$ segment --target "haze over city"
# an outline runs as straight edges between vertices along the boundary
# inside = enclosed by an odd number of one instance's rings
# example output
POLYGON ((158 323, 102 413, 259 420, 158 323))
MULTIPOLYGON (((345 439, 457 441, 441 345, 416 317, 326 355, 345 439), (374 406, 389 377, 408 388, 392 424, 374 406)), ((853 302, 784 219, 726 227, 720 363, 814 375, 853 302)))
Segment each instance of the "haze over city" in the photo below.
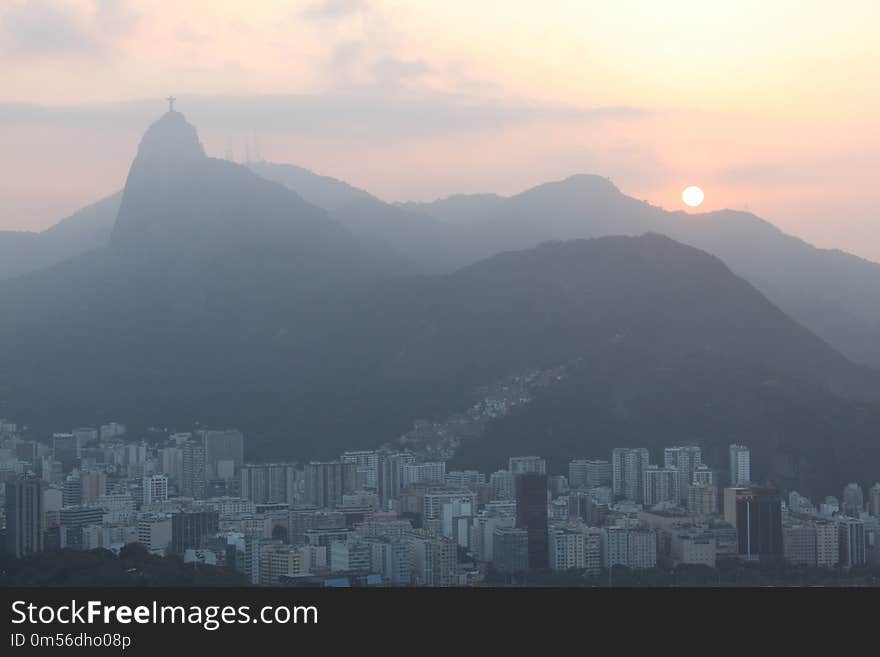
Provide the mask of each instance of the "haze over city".
POLYGON ((201 0, 178 4, 145 0, 11 1, 0 7, 0 142, 0 230, 43 230, 79 208, 122 188, 141 133, 166 107, 164 96, 177 95, 179 108, 196 125, 209 156, 294 163, 357 185, 388 201, 429 200, 457 193, 494 192, 509 195, 546 181, 586 172, 608 177, 625 193, 671 210, 690 210, 680 200, 683 188, 698 184, 706 194, 700 212, 728 208, 751 211, 817 246, 842 249, 869 259, 880 259, 876 173, 880 166, 878 67, 880 48, 874 34, 880 11, 876 2, 847 2, 845 10, 826 2, 583 2, 385 2, 380 0, 240 1, 201 0))

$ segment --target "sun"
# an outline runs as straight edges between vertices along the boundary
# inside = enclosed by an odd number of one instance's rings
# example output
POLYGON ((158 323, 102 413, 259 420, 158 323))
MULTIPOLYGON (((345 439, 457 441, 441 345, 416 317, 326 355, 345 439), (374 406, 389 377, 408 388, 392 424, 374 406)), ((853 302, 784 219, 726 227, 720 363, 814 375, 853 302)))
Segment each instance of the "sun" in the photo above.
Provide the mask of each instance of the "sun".
POLYGON ((701 205, 705 197, 703 190, 697 186, 687 186, 682 193, 682 199, 685 204, 690 207, 697 207, 701 205))

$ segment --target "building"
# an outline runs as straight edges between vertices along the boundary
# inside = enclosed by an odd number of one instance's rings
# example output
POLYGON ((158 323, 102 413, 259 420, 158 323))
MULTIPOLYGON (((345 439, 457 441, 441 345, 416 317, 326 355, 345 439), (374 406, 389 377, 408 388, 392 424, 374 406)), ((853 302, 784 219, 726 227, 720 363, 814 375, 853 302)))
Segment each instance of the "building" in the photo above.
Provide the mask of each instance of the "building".
POLYGON ((714 485, 715 483, 714 471, 704 464, 700 464, 694 469, 692 478, 690 483, 697 485, 714 485))
POLYGON ((413 569, 413 548, 411 542, 401 539, 384 538, 368 540, 372 551, 372 571, 381 573, 386 584, 393 586, 408 586, 412 583, 413 569))
POLYGON ((518 457, 510 457, 508 471, 514 475, 531 473, 538 474, 546 474, 546 461, 542 457, 534 456, 522 456, 518 457))
POLYGON ((748 491, 748 487, 728 487, 723 490, 722 511, 724 520, 732 526, 736 528, 737 520, 737 515, 736 502, 739 494, 744 491, 748 491))
POLYGON ((418 586, 439 587, 447 587, 456 584, 457 560, 457 547, 453 541, 444 537, 439 537, 420 530, 415 530, 407 534, 406 539, 411 545, 412 551, 413 583, 418 586))
POLYGON ((570 489, 587 488, 591 488, 601 486, 608 486, 612 484, 613 476, 613 470, 611 462, 607 461, 599 460, 576 459, 569 463, 569 472, 568 481, 570 489))
POLYGON ((480 472, 473 470, 457 471, 447 472, 445 480, 446 485, 451 486, 463 487, 470 486, 478 486, 486 484, 486 475, 480 472))
POLYGON ((839 564, 840 560, 840 545, 838 529, 834 522, 826 521, 820 521, 815 523, 816 539, 816 565, 820 567, 833 568, 839 564))
POLYGON ((784 547, 783 552, 785 561, 792 564, 815 566, 817 562, 817 535, 816 526, 811 524, 797 524, 783 526, 783 541, 784 547))
POLYGON ((337 461, 329 462, 312 462, 306 465, 304 474, 305 494, 305 503, 316 507, 332 509, 342 505, 343 495, 355 491, 357 468, 356 463, 337 461))
POLYGON ((515 508, 509 513, 488 507, 472 518, 472 525, 470 533, 470 549, 477 560, 488 563, 494 561, 494 533, 496 528, 513 528, 515 524, 515 508))
POLYGON ((446 462, 439 462, 411 463, 402 466, 402 484, 404 488, 411 486, 424 484, 433 485, 444 485, 446 476, 446 462))
POLYGON ((690 531, 672 532, 670 542, 670 555, 674 564, 703 565, 714 568, 716 564, 716 537, 711 531, 694 530, 690 531))
POLYGON ((598 573, 602 569, 601 531, 587 526, 582 523, 571 523, 571 524, 552 527, 549 533, 549 565, 552 570, 586 569, 592 573, 598 573))
POLYGON ((165 475, 157 474, 143 478, 143 506, 149 506, 153 504, 168 500, 168 477, 165 475))
POLYGON ((206 452, 203 444, 195 441, 189 441, 183 445, 182 466, 181 494, 185 497, 190 497, 194 499, 206 499, 207 492, 206 452))
POLYGON ((528 533, 529 567, 534 570, 548 567, 548 511, 547 478, 546 474, 529 472, 515 476, 516 511, 516 527, 526 529, 528 533))
POLYGON ((858 518, 864 509, 864 497, 862 489, 860 485, 856 483, 850 483, 843 489, 842 502, 842 513, 853 518, 858 518))
POLYGON ((240 493, 241 497, 259 504, 272 503, 292 503, 296 497, 296 485, 299 478, 295 465, 286 463, 271 463, 269 464, 243 465, 240 471, 240 493))
POLYGON ((206 476, 208 480, 217 479, 228 481, 236 478, 244 460, 244 437, 240 431, 233 429, 225 430, 208 430, 203 432, 203 442, 205 450, 205 458, 206 476))
POLYGON ((681 498, 679 487, 681 479, 681 474, 678 469, 665 467, 661 469, 655 465, 648 465, 643 472, 642 490, 643 494, 642 502, 647 509, 661 503, 666 502, 678 505, 681 498))
POLYGON ((648 450, 644 448, 615 448, 612 453, 612 489, 615 497, 622 498, 641 503, 643 496, 643 471, 650 464, 648 450))
POLYGON ((469 541, 469 528, 477 507, 476 493, 467 490, 449 491, 439 490, 424 493, 423 516, 426 527, 436 526, 441 534, 446 537, 455 540, 457 544, 467 548, 469 541))
POLYGON ((867 562, 865 525, 863 521, 858 519, 844 516, 838 516, 837 521, 839 541, 839 562, 842 567, 847 568, 863 565, 867 562))
POLYGON ((703 516, 716 515, 718 512, 718 490, 714 485, 708 484, 694 484, 688 486, 688 491, 687 508, 694 516, 703 516))
POLYGON ((378 482, 380 502, 386 508, 390 501, 399 499, 400 493, 403 487, 403 470, 404 466, 415 463, 415 457, 412 453, 399 452, 397 453, 381 453, 378 462, 378 482))
POLYGON ((330 572, 370 571, 372 567, 372 547, 367 541, 351 540, 346 542, 334 542, 330 544, 330 572))
POLYGON ((62 493, 63 506, 68 507, 82 505, 82 484, 79 471, 75 470, 67 476, 63 484, 62 493))
POLYGON ((880 483, 876 483, 869 489, 868 500, 868 513, 873 516, 880 518, 880 483))
POLYGON ((32 477, 21 477, 15 480, 7 482, 5 487, 6 541, 6 552, 16 558, 20 558, 43 551, 44 547, 43 522, 43 496, 40 480, 32 477))
POLYGON ((736 525, 738 541, 738 552, 741 557, 748 559, 774 559, 783 557, 784 551, 782 528, 781 496, 778 490, 769 488, 751 487, 752 488, 736 489, 735 500, 736 525))
POLYGON ((83 472, 80 474, 81 494, 81 502, 85 504, 91 504, 106 493, 107 483, 107 478, 105 473, 97 470, 83 472))
POLYGON ((652 529, 640 527, 628 527, 620 525, 601 528, 602 561, 605 568, 610 569, 617 565, 637 569, 652 568, 656 566, 657 550, 657 539, 656 532, 652 529))
POLYGON ((99 430, 99 437, 102 442, 111 440, 118 437, 125 435, 126 431, 125 425, 114 422, 109 422, 109 423, 102 425, 99 430))
POLYGON ((684 505, 687 501, 687 487, 692 483, 694 474, 697 468, 702 465, 702 459, 701 448, 697 446, 677 446, 664 448, 664 468, 678 472, 678 503, 684 505))
POLYGON ((219 525, 219 514, 212 510, 202 511, 185 511, 173 513, 171 517, 172 523, 172 531, 171 552, 182 555, 187 549, 198 549, 204 547, 204 541, 206 537, 217 533, 219 525))
POLYGON ((499 527, 493 528, 493 544, 491 561, 494 569, 500 573, 509 574, 518 574, 529 570, 528 534, 527 530, 513 527, 499 527))
POLYGON ((749 448, 741 445, 732 444, 729 446, 730 468, 730 487, 738 487, 748 485, 751 481, 751 465, 749 448))
POLYGON ((515 500, 514 478, 513 474, 507 470, 499 470, 490 475, 489 488, 490 486, 490 496, 492 500, 515 500))
POLYGON ((138 542, 145 546, 148 551, 159 556, 163 556, 167 554, 171 545, 172 539, 172 521, 170 516, 147 516, 141 517, 138 521, 137 529, 138 535, 138 542))
POLYGON ((277 586, 283 576, 298 576, 303 574, 300 567, 300 555, 299 550, 278 540, 265 540, 258 543, 258 583, 263 586, 277 586))
POLYGON ((341 459, 343 462, 355 464, 359 475, 364 483, 364 487, 374 491, 378 490, 379 468, 379 453, 375 451, 347 451, 342 454, 341 459))

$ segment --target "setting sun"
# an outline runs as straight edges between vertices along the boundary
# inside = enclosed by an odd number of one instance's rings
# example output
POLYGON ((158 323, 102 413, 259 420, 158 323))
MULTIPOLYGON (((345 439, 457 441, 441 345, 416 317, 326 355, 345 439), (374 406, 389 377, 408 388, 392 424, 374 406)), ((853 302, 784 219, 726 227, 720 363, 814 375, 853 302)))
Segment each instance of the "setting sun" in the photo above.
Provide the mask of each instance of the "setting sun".
POLYGON ((690 207, 697 207, 701 205, 704 199, 704 192, 699 186, 689 186, 682 191, 682 199, 685 204, 690 207))

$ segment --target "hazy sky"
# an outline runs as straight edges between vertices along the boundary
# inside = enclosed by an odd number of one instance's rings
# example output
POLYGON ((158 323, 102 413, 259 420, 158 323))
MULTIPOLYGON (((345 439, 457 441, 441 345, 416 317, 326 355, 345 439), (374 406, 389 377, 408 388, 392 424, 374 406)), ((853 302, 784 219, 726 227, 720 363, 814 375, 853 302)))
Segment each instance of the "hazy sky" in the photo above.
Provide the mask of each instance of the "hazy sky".
POLYGON ((880 2, 869 0, 838 2, 763 0, 468 1, 306 0, 2 0, 0 16, 0 229, 42 229, 79 207, 121 187, 142 130, 164 111, 169 92, 179 97, 178 106, 198 128, 209 154, 244 159, 246 141, 267 160, 294 163, 350 181, 388 200, 429 199, 457 192, 515 192, 543 181, 582 172, 609 176, 625 192, 671 209, 681 209, 680 189, 694 183, 707 191, 703 209, 746 208, 821 246, 836 246, 880 261, 880 38, 880 2))

